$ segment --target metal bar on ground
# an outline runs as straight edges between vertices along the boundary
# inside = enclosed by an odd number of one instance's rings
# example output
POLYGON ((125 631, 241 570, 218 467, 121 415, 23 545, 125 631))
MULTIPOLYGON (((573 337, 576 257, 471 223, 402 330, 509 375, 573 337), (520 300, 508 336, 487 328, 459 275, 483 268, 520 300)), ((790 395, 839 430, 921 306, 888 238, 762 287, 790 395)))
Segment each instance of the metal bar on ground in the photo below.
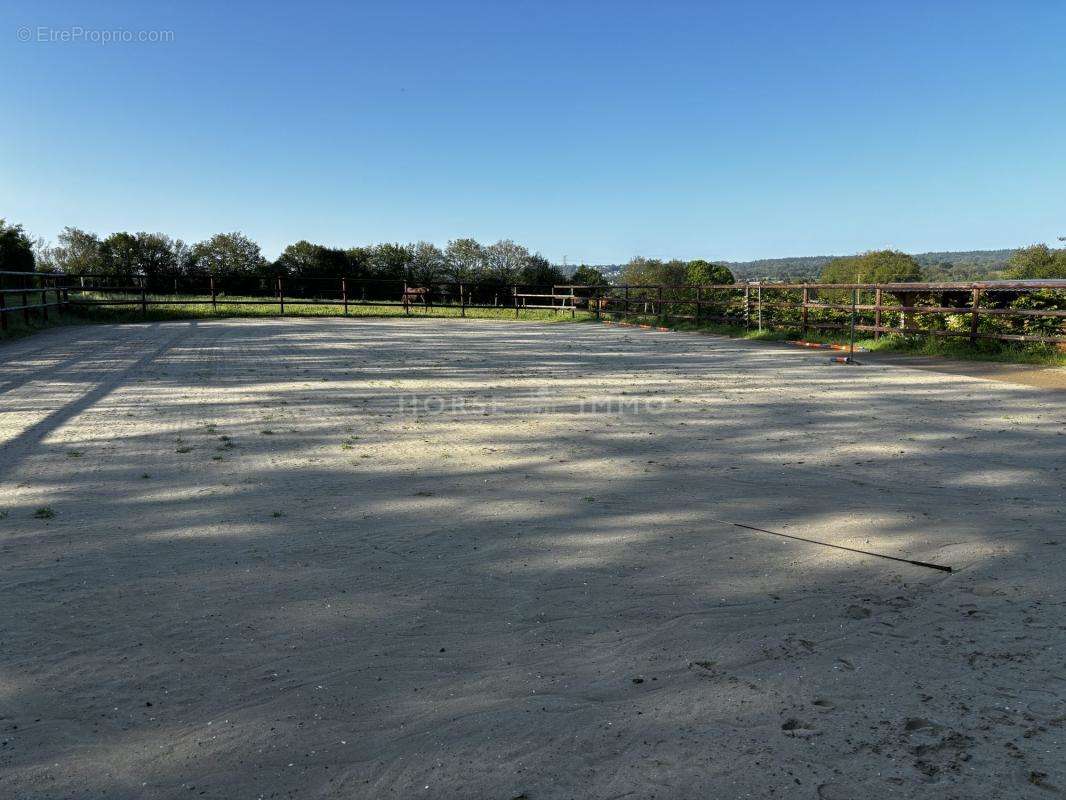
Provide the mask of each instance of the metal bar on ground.
POLYGON ((763 533, 803 542, 854 553, 893 561, 950 573, 954 571, 950 566, 903 558, 830 543, 804 537, 779 532, 741 523, 716 519, 710 519, 711 522, 763 533))

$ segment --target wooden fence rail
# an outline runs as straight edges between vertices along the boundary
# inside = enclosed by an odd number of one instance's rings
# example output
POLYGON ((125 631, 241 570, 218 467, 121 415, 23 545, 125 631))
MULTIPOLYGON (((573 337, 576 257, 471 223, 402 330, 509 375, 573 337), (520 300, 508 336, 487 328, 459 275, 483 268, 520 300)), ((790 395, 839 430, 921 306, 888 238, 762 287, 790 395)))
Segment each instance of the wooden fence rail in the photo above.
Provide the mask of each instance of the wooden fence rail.
POLYGON ((873 333, 875 338, 888 334, 965 338, 974 343, 981 339, 1066 344, 1066 280, 996 281, 957 283, 818 284, 779 284, 763 283, 697 286, 626 285, 605 287, 572 287, 576 291, 590 293, 590 307, 598 317, 652 318, 664 324, 672 320, 725 323, 751 329, 794 330, 804 337, 811 331, 853 330, 873 333), (1018 305, 1026 297, 1038 307, 1018 305), (895 315, 898 324, 884 324, 895 315), (873 303, 863 299, 872 295, 873 303))
POLYGON ((0 323, 6 328, 9 314, 47 316, 49 309, 121 306, 137 307, 145 316, 150 308, 202 303, 213 307, 275 304, 278 314, 292 313, 293 306, 319 305, 338 306, 346 316, 353 306, 402 307, 407 315, 431 308, 478 309, 548 310, 575 316, 579 309, 597 317, 726 324, 761 330, 796 330, 802 337, 813 331, 843 331, 851 328, 877 337, 887 334, 993 340, 1066 344, 1066 280, 856 284, 755 283, 720 285, 680 286, 626 284, 606 286, 568 285, 541 286, 468 282, 424 282, 415 288, 402 281, 329 277, 233 276, 222 278, 203 276, 157 279, 134 276, 60 275, 0 271, 0 323))

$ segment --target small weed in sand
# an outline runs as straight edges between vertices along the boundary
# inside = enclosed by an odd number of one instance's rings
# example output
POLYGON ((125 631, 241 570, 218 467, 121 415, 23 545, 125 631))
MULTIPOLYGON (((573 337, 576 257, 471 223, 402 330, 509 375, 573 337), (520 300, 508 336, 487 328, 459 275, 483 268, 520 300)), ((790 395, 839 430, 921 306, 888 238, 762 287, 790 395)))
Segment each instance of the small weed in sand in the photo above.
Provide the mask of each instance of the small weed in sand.
POLYGON ((56 516, 56 512, 50 507, 45 506, 36 509, 33 515, 35 518, 45 520, 54 518, 56 516))
POLYGON ((274 431, 270 429, 264 429, 259 432, 263 435, 273 435, 274 431))
POLYGON ((189 446, 181 446, 176 449, 175 453, 183 454, 191 452, 193 448, 189 446))
POLYGON ((83 452, 75 450, 67 451, 67 456, 70 458, 79 458, 83 456, 83 452))
POLYGON ((147 480, 147 479, 151 479, 152 476, 148 473, 142 473, 141 478, 147 480))
POLYGON ((280 518, 285 516, 285 513, 281 511, 276 511, 272 512, 272 517, 275 518, 280 518))

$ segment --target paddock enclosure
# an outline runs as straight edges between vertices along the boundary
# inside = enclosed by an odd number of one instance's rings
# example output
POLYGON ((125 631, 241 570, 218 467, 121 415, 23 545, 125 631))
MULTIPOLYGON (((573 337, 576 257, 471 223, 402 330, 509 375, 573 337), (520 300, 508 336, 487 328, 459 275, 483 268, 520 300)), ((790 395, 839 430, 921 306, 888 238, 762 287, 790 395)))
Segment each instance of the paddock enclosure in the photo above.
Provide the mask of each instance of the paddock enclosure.
POLYGON ((1045 798, 1066 790, 1066 634, 1063 596, 1066 393, 873 360, 861 367, 830 366, 824 353, 715 337, 595 325, 428 319, 267 318, 61 327, 0 346, 0 796, 23 798, 245 797, 284 798, 1045 798), (952 566, 951 574, 736 527, 736 522, 853 549, 952 566))

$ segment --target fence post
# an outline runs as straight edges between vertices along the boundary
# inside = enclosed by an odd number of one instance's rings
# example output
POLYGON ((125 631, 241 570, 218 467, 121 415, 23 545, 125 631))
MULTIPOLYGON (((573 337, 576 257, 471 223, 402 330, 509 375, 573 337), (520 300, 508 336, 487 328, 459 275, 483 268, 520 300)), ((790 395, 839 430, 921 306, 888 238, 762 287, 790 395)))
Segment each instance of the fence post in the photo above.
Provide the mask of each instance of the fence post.
POLYGON ((857 308, 859 297, 859 291, 858 286, 853 287, 850 323, 849 346, 849 355, 854 357, 855 340, 856 322, 857 308))
POLYGON ((882 304, 882 289, 879 287, 875 289, 875 329, 874 336, 875 340, 881 338, 882 316, 882 312, 881 308, 882 304))
POLYGON ((464 286, 461 282, 459 285, 459 291, 461 311, 461 316, 464 317, 466 316, 466 297, 464 289, 464 286))
POLYGON ((513 299, 515 316, 516 320, 519 316, 518 295, 517 290, 519 286, 515 285, 513 287, 513 299))
POLYGON ((217 311, 217 296, 215 284, 213 274, 209 278, 211 298, 212 307, 213 311, 217 311))
POLYGON ((343 313, 346 317, 349 313, 348 308, 348 298, 346 277, 341 277, 341 288, 343 307, 343 313))
POLYGON ((807 286, 805 285, 802 290, 801 330, 801 338, 806 339, 808 328, 808 314, 809 290, 807 286))
POLYGON ((702 307, 701 303, 702 297, 702 286, 697 285, 695 299, 695 322, 697 326, 700 324, 702 313, 702 307))
POLYGON ((624 287, 624 300, 623 321, 628 322, 629 314, 629 286, 627 283, 624 287))
POLYGON ((660 284, 657 288, 658 319, 658 321, 660 326, 665 325, 666 320, 666 316, 664 312, 663 297, 663 286, 660 284))
POLYGON ((6 295, 2 288, 0 288, 0 330, 7 330, 8 325, 6 312, 6 295))
POLYGON ((22 301, 24 323, 29 326, 30 316, 28 305, 28 291, 24 288, 21 293, 22 301))
POLYGON ((758 318, 758 330, 761 334, 763 330, 763 307, 761 291, 762 287, 760 283, 757 288, 758 318))
POLYGON ((43 320, 47 322, 49 318, 48 314, 47 293, 47 289, 41 291, 41 302, 42 306, 41 308, 43 320))
POLYGON ((751 308, 750 291, 750 286, 745 284, 744 291, 744 312, 743 316, 745 329, 750 329, 751 308))
POLYGON ((972 290, 971 315, 969 337, 969 343, 972 345, 976 343, 979 326, 979 307, 981 291, 978 287, 972 290))
POLYGON ((283 284, 281 275, 279 274, 277 277, 277 290, 279 302, 280 315, 284 315, 284 303, 283 284))

